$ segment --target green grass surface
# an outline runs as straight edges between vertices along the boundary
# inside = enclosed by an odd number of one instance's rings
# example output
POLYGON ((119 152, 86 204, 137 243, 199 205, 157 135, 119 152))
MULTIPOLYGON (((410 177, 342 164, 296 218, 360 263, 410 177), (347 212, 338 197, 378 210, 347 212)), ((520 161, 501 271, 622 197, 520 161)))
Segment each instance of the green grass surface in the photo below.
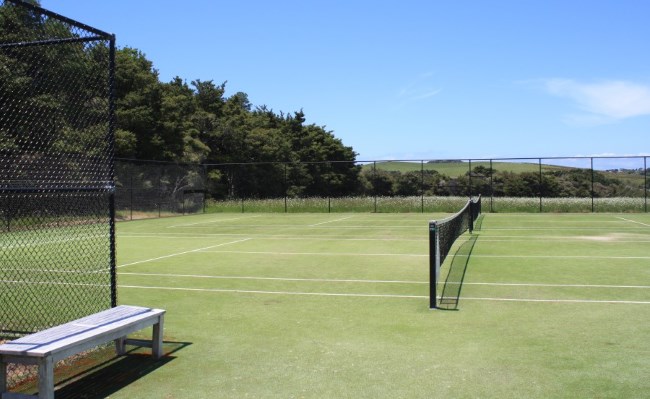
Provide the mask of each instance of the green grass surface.
MULTIPOLYGON (((88 388, 90 397, 140 398, 641 398, 650 392, 650 233, 650 214, 486 214, 467 263, 456 310, 428 310, 428 221, 444 214, 232 214, 193 216, 119 223, 117 227, 119 302, 167 309, 164 334, 168 356, 157 362, 138 356, 128 356, 92 371, 88 377, 60 389, 62 398, 88 388)), ((442 270, 443 276, 460 256, 448 258, 442 270)), ((465 235, 457 242, 456 249, 469 237, 465 235)))

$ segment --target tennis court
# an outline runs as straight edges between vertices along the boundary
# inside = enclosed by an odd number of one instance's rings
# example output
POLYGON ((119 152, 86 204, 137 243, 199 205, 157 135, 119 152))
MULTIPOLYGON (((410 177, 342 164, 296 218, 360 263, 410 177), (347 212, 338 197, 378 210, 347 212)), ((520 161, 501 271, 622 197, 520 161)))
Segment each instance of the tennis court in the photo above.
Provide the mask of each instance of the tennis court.
POLYGON ((115 398, 246 397, 320 398, 327 397, 408 398, 455 397, 544 398, 555 397, 644 397, 650 390, 650 232, 650 216, 643 214, 485 214, 473 236, 471 251, 460 250, 471 235, 463 235, 443 265, 442 274, 461 267, 447 282, 459 296, 451 310, 428 310, 428 220, 447 215, 417 214, 209 214, 203 215, 118 223, 117 234, 119 302, 167 308, 165 338, 170 356, 167 363, 110 395, 115 398))

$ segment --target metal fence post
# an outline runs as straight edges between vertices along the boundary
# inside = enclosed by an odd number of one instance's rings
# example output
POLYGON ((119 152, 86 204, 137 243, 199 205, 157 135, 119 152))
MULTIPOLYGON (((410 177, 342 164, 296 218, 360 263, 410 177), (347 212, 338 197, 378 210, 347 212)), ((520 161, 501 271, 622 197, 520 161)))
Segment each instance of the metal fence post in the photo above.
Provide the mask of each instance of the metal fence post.
POLYGON ((377 213, 377 199, 376 180, 376 161, 373 161, 373 185, 374 205, 374 213, 377 213))
POLYGON ((472 199, 471 198, 472 194, 472 161, 473 160, 469 159, 469 169, 468 178, 469 176, 468 183, 469 187, 468 188, 468 198, 472 199))
POLYGON ((593 214, 595 210, 594 201, 594 168, 593 157, 590 158, 591 164, 591 211, 593 214))
POLYGON ((543 192, 542 194, 543 189, 543 185, 542 166, 542 160, 540 157, 539 162, 539 211, 541 214, 543 210, 542 205, 542 204, 543 192))
POLYGON ((490 164, 490 211, 492 214, 493 210, 493 199, 494 195, 493 176, 493 161, 491 158, 489 162, 490 164))
POLYGON ((421 180, 420 184, 421 200, 421 213, 424 213, 424 160, 421 160, 421 180))

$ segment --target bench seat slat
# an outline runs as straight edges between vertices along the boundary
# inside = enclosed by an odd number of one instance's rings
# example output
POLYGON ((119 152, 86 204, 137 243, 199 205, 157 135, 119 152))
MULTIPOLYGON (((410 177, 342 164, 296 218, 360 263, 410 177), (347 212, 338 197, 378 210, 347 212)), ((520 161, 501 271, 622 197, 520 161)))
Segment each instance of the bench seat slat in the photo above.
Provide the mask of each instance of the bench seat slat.
POLYGON ((162 355, 162 332, 165 310, 133 306, 122 305, 71 322, 35 333, 0 345, 0 398, 10 398, 35 397, 28 395, 23 396, 6 391, 6 363, 39 364, 39 398, 54 398, 53 365, 60 360, 110 341, 115 341, 119 354, 125 343, 140 343, 136 340, 126 340, 127 335, 153 325, 151 346, 154 357, 159 359, 162 355))
POLYGON ((85 350, 144 328, 152 324, 150 320, 164 314, 164 310, 146 308, 142 308, 136 313, 133 308, 128 312, 124 312, 119 306, 115 312, 111 312, 112 309, 98 314, 97 323, 91 323, 95 319, 91 316, 55 327, 0 345, 0 355, 26 356, 37 357, 53 356, 55 361, 62 359, 74 353, 85 350), (93 325, 92 327, 88 326, 78 325, 80 320, 84 320, 84 325, 93 325))

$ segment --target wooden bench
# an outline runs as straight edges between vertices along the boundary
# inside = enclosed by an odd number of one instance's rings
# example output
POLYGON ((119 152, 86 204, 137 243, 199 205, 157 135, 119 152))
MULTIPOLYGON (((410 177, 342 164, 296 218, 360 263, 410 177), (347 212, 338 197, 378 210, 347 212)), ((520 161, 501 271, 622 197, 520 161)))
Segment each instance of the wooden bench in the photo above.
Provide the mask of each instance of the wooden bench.
POLYGON ((54 399, 54 367, 58 361, 108 342, 115 341, 118 356, 124 354, 126 344, 133 344, 152 348, 152 353, 155 358, 162 357, 162 335, 165 310, 133 306, 121 305, 68 323, 47 329, 0 345, 0 399, 36 398, 47 399, 54 399), (32 364, 38 365, 38 396, 27 395, 8 392, 7 363, 32 364), (128 340, 126 335, 153 325, 152 341, 128 340))

